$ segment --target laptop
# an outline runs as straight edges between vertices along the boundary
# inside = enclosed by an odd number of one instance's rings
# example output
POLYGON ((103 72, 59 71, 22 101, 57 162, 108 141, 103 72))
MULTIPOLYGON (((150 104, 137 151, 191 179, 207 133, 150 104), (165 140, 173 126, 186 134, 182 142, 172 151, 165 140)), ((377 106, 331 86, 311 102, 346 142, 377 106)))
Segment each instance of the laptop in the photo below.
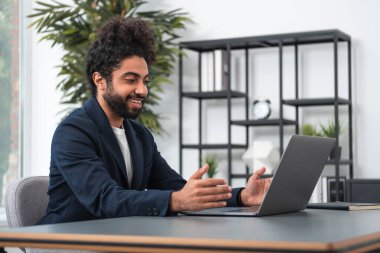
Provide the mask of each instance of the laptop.
POLYGON ((235 207, 213 208, 200 211, 187 211, 182 213, 187 215, 208 216, 264 216, 284 213, 295 212, 305 209, 309 201, 329 156, 335 144, 335 138, 314 137, 298 135, 292 135, 287 147, 278 164, 272 179, 272 182, 260 206, 246 207, 235 207))

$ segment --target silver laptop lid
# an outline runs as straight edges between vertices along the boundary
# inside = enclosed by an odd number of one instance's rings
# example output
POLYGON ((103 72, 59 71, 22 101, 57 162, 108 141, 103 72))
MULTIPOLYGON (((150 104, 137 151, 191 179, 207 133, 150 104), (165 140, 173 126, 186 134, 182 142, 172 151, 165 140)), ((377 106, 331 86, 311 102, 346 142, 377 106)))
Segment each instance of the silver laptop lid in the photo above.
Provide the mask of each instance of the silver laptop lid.
POLYGON ((329 155, 335 144, 335 138, 330 138, 316 137, 297 135, 293 135, 290 140, 286 149, 282 156, 274 175, 271 185, 258 212, 258 215, 268 215, 282 213, 293 212, 305 209, 308 203, 319 178, 322 172, 329 155))
POLYGON ((305 209, 311 196, 317 182, 321 174, 331 151, 335 144, 335 138, 314 137, 297 135, 292 135, 287 147, 280 160, 274 175, 270 186, 258 211, 256 211, 249 207, 231 207, 207 209, 201 211, 183 212, 188 215, 213 216, 261 216, 299 211, 305 209))

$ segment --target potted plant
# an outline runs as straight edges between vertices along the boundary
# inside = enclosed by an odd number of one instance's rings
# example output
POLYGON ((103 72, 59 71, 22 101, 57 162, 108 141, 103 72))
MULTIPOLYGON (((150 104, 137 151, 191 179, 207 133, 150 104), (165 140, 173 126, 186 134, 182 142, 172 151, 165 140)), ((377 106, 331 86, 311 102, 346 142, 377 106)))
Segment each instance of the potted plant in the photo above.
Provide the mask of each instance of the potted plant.
POLYGON ((312 136, 322 136, 322 135, 317 129, 314 125, 310 124, 306 124, 302 126, 302 128, 301 132, 303 135, 312 136))
POLYGON ((322 124, 320 124, 321 129, 321 133, 326 137, 334 138, 341 134, 342 133, 342 129, 341 125, 338 125, 338 131, 336 134, 336 129, 335 122, 330 120, 331 121, 328 121, 326 126, 322 124))
POLYGON ((216 156, 214 155, 206 155, 203 160, 203 162, 208 164, 209 166, 209 168, 207 172, 208 177, 210 178, 214 177, 217 172, 218 172, 217 168, 219 164, 219 162, 216 156))
POLYGON ((87 52, 94 40, 99 27, 112 18, 124 19, 128 17, 138 17, 148 21, 151 25, 155 35, 157 46, 156 62, 151 66, 150 73, 149 95, 138 119, 144 125, 154 133, 160 134, 163 130, 160 122, 161 116, 152 109, 160 102, 161 93, 165 92, 162 86, 171 82, 168 77, 173 71, 173 67, 177 55, 185 53, 178 48, 176 40, 180 37, 179 33, 191 21, 187 14, 178 9, 172 10, 152 10, 146 11, 141 7, 149 1, 137 0, 77 0, 68 2, 61 0, 50 1, 46 0, 37 2, 33 14, 28 16, 33 19, 30 25, 42 36, 41 40, 51 41, 52 46, 60 46, 63 51, 62 61, 58 64, 60 81, 55 86, 64 92, 60 103, 77 105, 85 102, 91 94, 87 88, 88 83, 84 68, 87 52))
MULTIPOLYGON (((335 138, 340 135, 343 131, 342 127, 339 123, 337 130, 336 127, 335 123, 333 120, 329 120, 327 123, 327 125, 320 124, 320 125, 322 136, 331 138, 335 138), (335 131, 338 130, 338 132, 335 131)), ((334 148, 330 154, 330 159, 340 159, 341 153, 341 146, 337 147, 339 148, 334 147, 334 148)))

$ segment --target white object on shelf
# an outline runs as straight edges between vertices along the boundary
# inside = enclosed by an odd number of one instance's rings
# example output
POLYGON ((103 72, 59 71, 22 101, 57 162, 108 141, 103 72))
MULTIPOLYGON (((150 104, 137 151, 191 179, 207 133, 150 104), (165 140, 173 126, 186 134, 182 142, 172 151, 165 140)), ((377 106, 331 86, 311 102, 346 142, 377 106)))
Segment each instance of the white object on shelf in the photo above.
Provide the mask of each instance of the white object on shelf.
POLYGON ((280 157, 279 151, 277 149, 272 143, 271 141, 253 141, 252 143, 243 155, 242 158, 247 166, 253 171, 262 167, 266 167, 266 171, 265 174, 273 174, 274 171, 279 161, 280 157))
POLYGON ((214 83, 215 81, 215 88, 214 86, 215 91, 227 90, 227 76, 228 72, 226 68, 227 61, 227 57, 226 50, 214 50, 214 68, 215 78, 214 83))
POLYGON ((203 92, 207 92, 214 91, 214 59, 213 52, 205 52, 201 54, 202 67, 201 65, 201 91, 203 92))

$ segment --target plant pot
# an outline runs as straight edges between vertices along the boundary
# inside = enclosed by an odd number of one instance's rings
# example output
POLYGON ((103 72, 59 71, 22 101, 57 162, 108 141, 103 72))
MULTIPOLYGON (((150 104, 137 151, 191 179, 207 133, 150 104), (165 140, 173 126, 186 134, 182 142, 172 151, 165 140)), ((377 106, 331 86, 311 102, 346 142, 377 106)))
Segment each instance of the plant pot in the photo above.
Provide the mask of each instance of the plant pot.
POLYGON ((342 148, 340 145, 338 148, 334 147, 331 152, 329 158, 331 160, 336 160, 334 159, 340 160, 341 156, 341 152, 342 148))

